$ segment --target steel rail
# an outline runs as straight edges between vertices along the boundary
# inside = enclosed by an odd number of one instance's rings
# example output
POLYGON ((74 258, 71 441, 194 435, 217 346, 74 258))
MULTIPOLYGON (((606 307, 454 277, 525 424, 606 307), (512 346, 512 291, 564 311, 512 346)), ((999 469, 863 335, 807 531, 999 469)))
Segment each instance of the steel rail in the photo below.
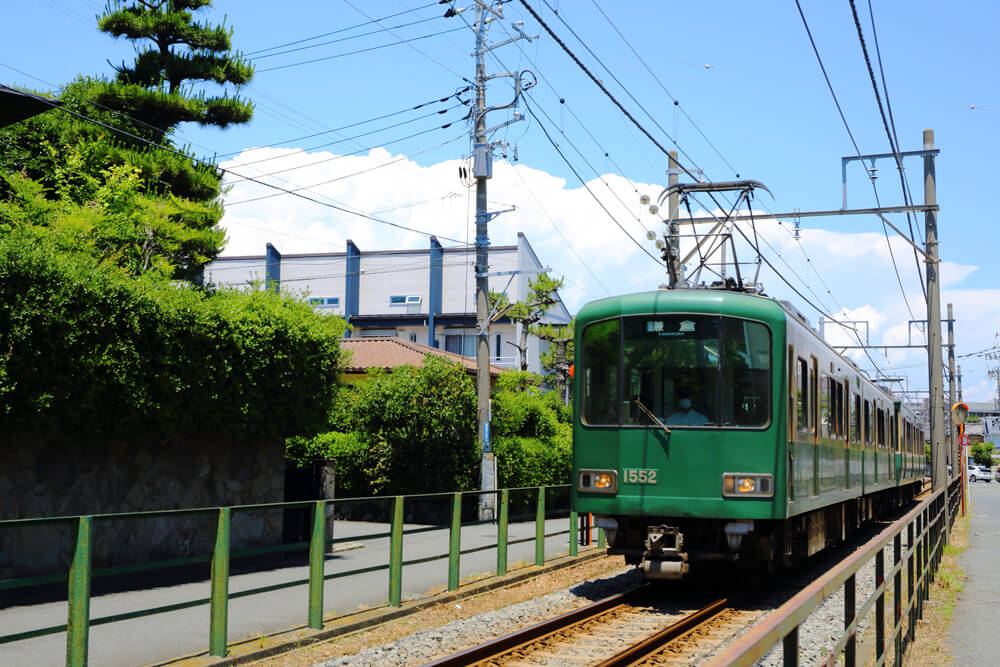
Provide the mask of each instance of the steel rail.
POLYGON ((570 626, 595 617, 617 607, 623 606, 649 591, 651 587, 647 585, 642 587, 607 597, 589 605, 559 615, 498 638, 431 662, 425 667, 462 667, 475 664, 494 657, 565 629, 570 626))
POLYGON ((715 618, 727 609, 729 601, 724 598, 714 602, 702 609, 691 614, 667 627, 646 639, 599 663, 599 667, 624 667, 637 664, 670 643, 685 636, 695 629, 715 618))

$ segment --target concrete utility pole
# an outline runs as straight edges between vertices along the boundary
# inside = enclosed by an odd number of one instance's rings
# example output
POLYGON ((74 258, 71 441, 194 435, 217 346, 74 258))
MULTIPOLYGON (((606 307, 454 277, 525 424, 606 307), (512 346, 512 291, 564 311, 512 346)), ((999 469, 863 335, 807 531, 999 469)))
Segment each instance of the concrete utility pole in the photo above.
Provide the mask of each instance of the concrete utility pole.
MULTIPOLYGON (((495 20, 503 20, 502 3, 498 2, 496 7, 486 0, 476 0, 475 101, 473 112, 473 174, 476 180, 476 320, 477 330, 476 349, 477 371, 477 439, 482 456, 481 467, 480 491, 492 491, 496 489, 496 463, 491 449, 490 430, 490 362, 488 330, 490 317, 489 294, 489 248, 488 223, 494 217, 505 211, 487 211, 487 182, 492 176, 492 154, 494 145, 487 142, 487 133, 523 119, 516 112, 513 119, 487 130, 486 117, 490 111, 514 107, 517 103, 522 89, 521 72, 486 75, 484 62, 485 54, 494 48, 523 39, 533 39, 522 32, 518 24, 512 26, 517 35, 498 44, 487 45, 486 35, 490 24, 495 20), (509 104, 486 107, 486 85, 489 80, 508 76, 514 80, 515 96, 509 104)), ((480 495, 479 516, 482 521, 495 518, 496 497, 491 492, 480 495)))
MULTIPOLYGON (((947 487, 943 414, 944 401, 942 369, 943 365, 941 324, 938 235, 936 210, 927 210, 925 214, 926 271, 929 384, 929 413, 932 460, 932 491, 947 487)), ((935 156, 926 154, 923 159, 924 169, 924 205, 936 205, 935 156)), ((923 149, 928 152, 934 148, 934 130, 923 131, 923 149)))
MULTIPOLYGON (((956 371, 954 341, 954 327, 953 304, 947 303, 948 352, 949 386, 949 398, 947 408, 949 415, 951 407, 957 402, 956 383, 956 371)), ((953 475, 964 474, 964 469, 959 465, 958 439, 956 435, 957 428, 952 424, 949 430, 949 448, 953 475)))

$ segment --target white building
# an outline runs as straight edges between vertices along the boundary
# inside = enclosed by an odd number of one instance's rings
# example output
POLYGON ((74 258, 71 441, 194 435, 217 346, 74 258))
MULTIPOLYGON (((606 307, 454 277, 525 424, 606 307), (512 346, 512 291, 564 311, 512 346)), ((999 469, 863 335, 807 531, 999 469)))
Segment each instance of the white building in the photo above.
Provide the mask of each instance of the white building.
MULTIPOLYGON (((475 247, 445 248, 432 236, 429 248, 420 250, 390 250, 362 251, 349 239, 345 252, 326 253, 282 254, 269 243, 265 255, 220 257, 204 266, 204 283, 230 287, 267 285, 302 296, 319 310, 345 317, 353 327, 348 336, 391 336, 475 358, 475 247)), ((507 273, 489 278, 490 290, 506 293, 512 302, 527 298, 528 284, 544 267, 522 233, 518 233, 517 245, 489 247, 489 273, 507 273)), ((519 365, 518 350, 510 344, 519 342, 520 326, 502 318, 489 326, 491 365, 514 369, 519 365)), ((528 334, 528 370, 541 372, 539 356, 548 343, 528 334)), ((542 323, 567 324, 572 318, 560 298, 543 318, 542 323)))

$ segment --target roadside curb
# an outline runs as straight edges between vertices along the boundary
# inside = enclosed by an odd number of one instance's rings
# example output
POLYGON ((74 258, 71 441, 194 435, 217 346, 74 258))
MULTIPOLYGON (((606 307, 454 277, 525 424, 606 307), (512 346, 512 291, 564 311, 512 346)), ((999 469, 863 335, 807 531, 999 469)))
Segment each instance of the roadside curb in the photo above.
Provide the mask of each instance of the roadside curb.
POLYGON ((605 550, 594 547, 582 551, 577 557, 560 556, 541 567, 530 565, 501 577, 494 576, 468 584, 457 591, 449 591, 428 597, 403 602, 399 608, 384 607, 324 619, 324 629, 314 631, 302 625, 261 637, 246 638, 229 644, 226 658, 210 656, 204 651, 149 664, 145 667, 218 667, 243 664, 266 658, 412 615, 433 606, 461 600, 605 556, 605 550))

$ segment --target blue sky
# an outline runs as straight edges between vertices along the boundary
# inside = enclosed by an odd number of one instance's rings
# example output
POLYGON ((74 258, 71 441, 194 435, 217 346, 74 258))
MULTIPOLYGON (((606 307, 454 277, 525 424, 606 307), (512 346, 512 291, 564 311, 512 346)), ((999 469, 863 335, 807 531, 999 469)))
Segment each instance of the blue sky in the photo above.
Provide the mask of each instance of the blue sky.
MULTIPOLYGON (((469 153, 463 107, 453 99, 342 131, 269 149, 248 150, 385 115, 454 94, 473 74, 471 12, 452 18, 441 17, 448 5, 411 0, 336 0, 277 3, 217 0, 203 18, 234 27, 234 45, 253 59, 259 73, 242 92, 258 105, 252 123, 224 131, 182 126, 176 138, 204 156, 223 155, 232 170, 290 188, 338 179, 313 190, 329 200, 398 223, 462 240, 469 236, 469 190, 458 180, 458 166, 469 153), (414 42, 372 49, 406 39, 414 42)), ((754 178, 774 192, 754 202, 755 212, 840 208, 840 158, 854 151, 812 51, 794 1, 694 3, 528 0, 538 13, 644 126, 664 145, 676 138, 686 166, 702 169, 711 180, 754 178), (629 41, 627 46, 599 11, 603 10, 629 41), (654 79, 629 47, 656 73, 654 79)), ((638 207, 638 193, 656 195, 665 182, 665 158, 600 92, 518 2, 509 2, 489 35, 496 42, 507 38, 514 20, 540 39, 499 48, 488 69, 531 70, 539 81, 526 100, 540 117, 515 124, 494 136, 517 144, 518 166, 498 162, 490 190, 495 207, 518 207, 490 225, 493 243, 508 243, 523 230, 544 262, 567 280, 564 297, 572 312, 591 297, 652 288, 664 281, 663 273, 605 214, 545 137, 543 126, 625 229, 651 252, 642 230, 663 227, 638 207)), ((1000 326, 1000 292, 994 289, 994 189, 989 182, 998 150, 997 9, 993 3, 955 3, 943 12, 938 2, 872 2, 879 46, 901 150, 919 149, 922 130, 933 127, 941 153, 937 165, 945 301, 956 303, 958 354, 990 347, 1000 326)), ((871 320, 871 342, 906 343, 907 319, 926 317, 912 253, 897 239, 892 247, 910 307, 900 293, 877 218, 859 217, 802 219, 801 241, 772 219, 758 226, 771 245, 764 253, 806 297, 831 314, 871 320)), ((0 31, 0 82, 44 91, 80 74, 109 75, 111 65, 132 58, 132 46, 97 32, 94 16, 104 5, 97 0, 12 0, 0 31)), ((362 248, 425 247, 426 239, 287 196, 236 204, 270 192, 254 184, 234 182, 227 199, 228 252, 261 252, 267 240, 287 252, 341 248, 352 237, 362 248)), ((855 140, 864 154, 889 150, 848 1, 803 0, 802 7, 855 140)), ((889 375, 909 374, 912 390, 927 387, 919 352, 874 356, 889 375)), ((981 357, 962 360, 967 399, 988 401, 994 393, 981 357)), ((883 205, 901 202, 898 178, 891 162, 881 162, 876 184, 883 205)), ((874 205, 871 184, 855 163, 848 183, 851 207, 874 205)), ((815 323, 819 315, 765 268, 761 274, 767 293, 796 302, 815 323)), ((867 0, 856 2, 875 72, 879 74, 867 0)), ((916 160, 906 163, 911 192, 922 202, 922 165, 916 160)), ((499 79, 487 90, 490 105, 510 100, 510 80, 499 79)), ((491 125, 510 118, 509 112, 495 112, 491 125)), ((905 229, 905 216, 889 218, 905 229)))

